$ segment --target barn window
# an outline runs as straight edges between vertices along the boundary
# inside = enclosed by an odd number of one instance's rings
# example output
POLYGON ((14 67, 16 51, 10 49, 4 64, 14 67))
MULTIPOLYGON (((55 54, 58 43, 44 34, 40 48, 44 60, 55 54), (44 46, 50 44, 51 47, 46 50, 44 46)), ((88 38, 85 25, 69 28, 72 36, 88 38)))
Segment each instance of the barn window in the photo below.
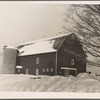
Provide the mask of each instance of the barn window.
POLYGON ((28 68, 27 70, 26 68, 26 74, 30 73, 29 72, 28 68))
POLYGON ((51 68, 50 71, 53 72, 53 68, 51 68))
POLYGON ((48 69, 47 67, 46 72, 49 72, 49 68, 48 69))
POLYGON ((71 65, 74 65, 74 59, 71 59, 71 65))
POLYGON ((39 58, 36 58, 36 64, 39 64, 39 58))
POLYGON ((43 68, 43 72, 45 72, 45 68, 43 68))

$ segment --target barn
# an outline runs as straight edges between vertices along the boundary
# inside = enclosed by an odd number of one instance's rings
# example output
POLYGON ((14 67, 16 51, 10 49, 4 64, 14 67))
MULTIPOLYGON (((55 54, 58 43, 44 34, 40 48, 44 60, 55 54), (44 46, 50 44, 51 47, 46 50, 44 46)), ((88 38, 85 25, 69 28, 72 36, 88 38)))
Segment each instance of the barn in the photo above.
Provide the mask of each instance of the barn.
POLYGON ((22 44, 17 47, 18 51, 17 50, 16 65, 16 69, 14 65, 15 71, 15 73, 19 74, 20 73, 24 74, 39 75, 73 75, 75 76, 76 75, 79 73, 87 72, 86 71, 86 55, 79 40, 79 39, 76 34, 72 33, 72 34, 58 36, 50 38, 45 39, 37 40, 30 42, 22 44))

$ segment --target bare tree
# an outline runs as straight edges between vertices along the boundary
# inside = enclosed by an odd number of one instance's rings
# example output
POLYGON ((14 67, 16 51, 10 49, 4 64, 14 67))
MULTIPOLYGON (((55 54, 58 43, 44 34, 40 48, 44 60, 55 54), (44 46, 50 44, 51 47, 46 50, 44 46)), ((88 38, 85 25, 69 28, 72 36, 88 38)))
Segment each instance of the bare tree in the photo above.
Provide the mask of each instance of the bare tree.
POLYGON ((65 18, 65 22, 69 22, 69 18, 70 19, 70 23, 72 23, 73 27, 68 29, 65 26, 64 28, 68 30, 66 31, 70 31, 76 33, 82 37, 81 39, 81 43, 82 42, 87 53, 89 53, 93 56, 96 57, 100 57, 100 5, 87 5, 83 4, 81 5, 72 5, 69 12, 71 13, 66 15, 68 16, 66 17, 69 17, 67 21, 65 18))

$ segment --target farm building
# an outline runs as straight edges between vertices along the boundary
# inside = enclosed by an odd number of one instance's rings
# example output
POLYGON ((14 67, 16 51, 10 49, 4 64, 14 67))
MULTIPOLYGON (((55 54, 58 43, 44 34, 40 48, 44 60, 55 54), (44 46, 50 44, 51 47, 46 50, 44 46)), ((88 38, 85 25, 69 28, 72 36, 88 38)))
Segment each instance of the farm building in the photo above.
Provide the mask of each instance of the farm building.
MULTIPOLYGON (((16 52, 15 54, 16 58, 15 60, 16 60, 10 69, 8 67, 8 73, 10 72, 11 68, 13 69, 15 68, 14 72, 12 69, 12 72, 17 73, 27 74, 40 75, 65 75, 63 74, 67 73, 67 75, 77 75, 79 73, 86 72, 86 56, 84 52, 81 44, 76 34, 73 33, 71 34, 59 36, 54 37, 45 39, 38 40, 23 44, 19 45, 16 50, 16 48, 10 48, 15 50, 12 51, 16 52), (15 64, 16 61, 16 66, 15 64)), ((3 67, 3 69, 7 68, 5 64, 3 67)), ((7 49, 6 47, 4 51, 7 49)), ((4 58, 5 60, 5 57, 4 58)))

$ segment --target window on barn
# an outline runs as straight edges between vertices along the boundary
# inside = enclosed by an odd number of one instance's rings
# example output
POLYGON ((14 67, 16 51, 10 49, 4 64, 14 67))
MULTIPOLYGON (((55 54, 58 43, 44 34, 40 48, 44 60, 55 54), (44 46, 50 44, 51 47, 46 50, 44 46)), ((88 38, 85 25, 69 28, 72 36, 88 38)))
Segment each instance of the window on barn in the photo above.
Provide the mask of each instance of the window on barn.
POLYGON ((71 59, 71 65, 74 65, 74 59, 71 59))
POLYGON ((26 68, 26 74, 30 73, 29 72, 28 68, 27 70, 26 68))
POLYGON ((39 64, 39 58, 36 58, 36 64, 39 64))
POLYGON ((49 68, 48 69, 47 67, 46 72, 49 72, 49 68))
POLYGON ((43 68, 43 72, 45 72, 45 68, 43 68))
POLYGON ((53 72, 53 68, 51 68, 50 71, 53 72))

